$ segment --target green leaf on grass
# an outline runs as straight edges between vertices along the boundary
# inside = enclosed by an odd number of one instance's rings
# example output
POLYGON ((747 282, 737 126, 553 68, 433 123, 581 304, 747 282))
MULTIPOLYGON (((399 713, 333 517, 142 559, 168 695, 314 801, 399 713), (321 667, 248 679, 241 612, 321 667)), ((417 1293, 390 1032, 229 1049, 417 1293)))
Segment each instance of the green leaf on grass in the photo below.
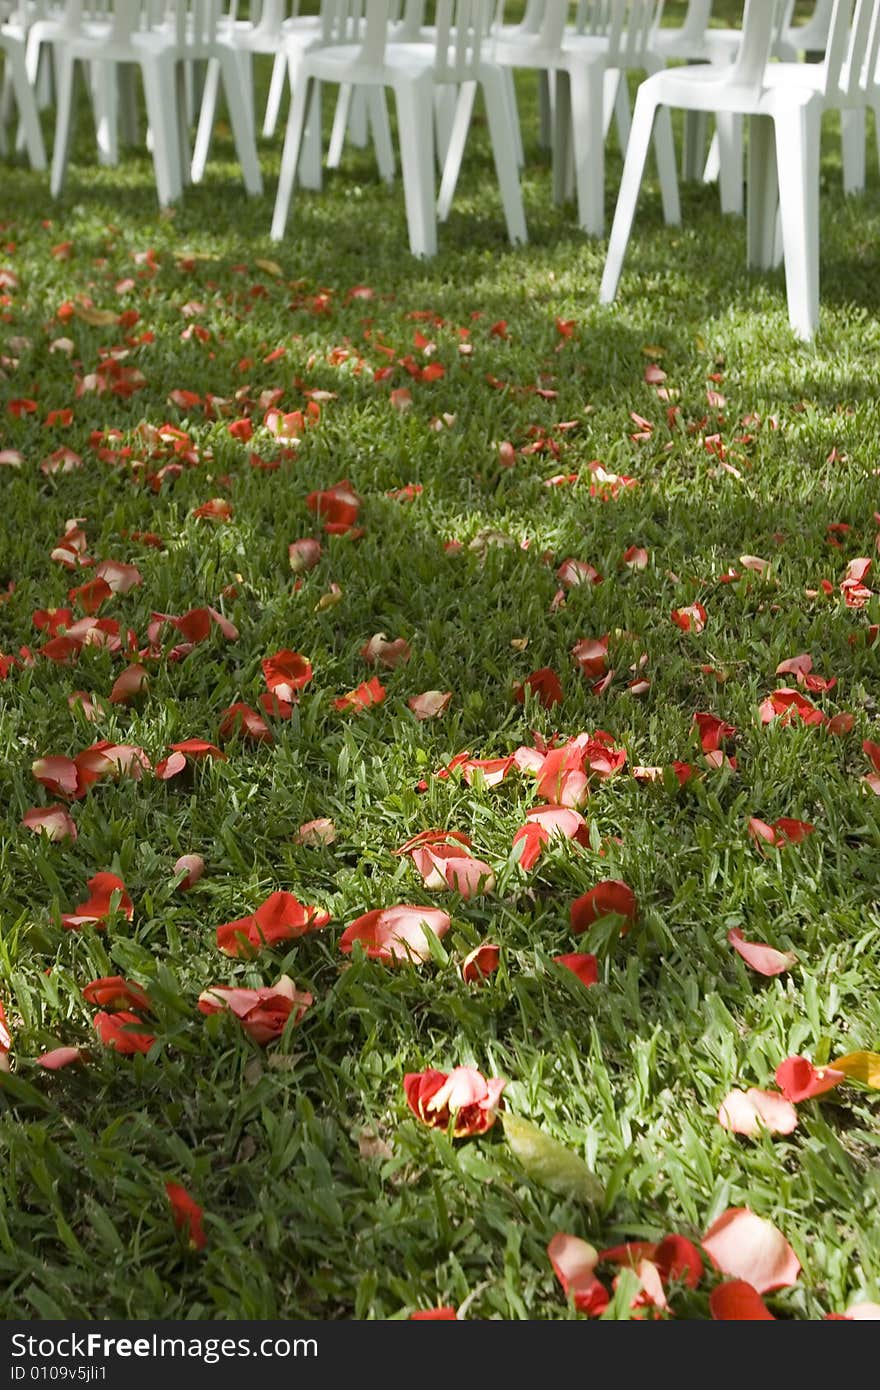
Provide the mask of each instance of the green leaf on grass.
POLYGON ((604 1187, 583 1160, 566 1147, 526 1120, 509 1112, 501 1112, 505 1135, 511 1148, 530 1179, 558 1195, 581 1201, 591 1205, 600 1205, 604 1199, 604 1187))

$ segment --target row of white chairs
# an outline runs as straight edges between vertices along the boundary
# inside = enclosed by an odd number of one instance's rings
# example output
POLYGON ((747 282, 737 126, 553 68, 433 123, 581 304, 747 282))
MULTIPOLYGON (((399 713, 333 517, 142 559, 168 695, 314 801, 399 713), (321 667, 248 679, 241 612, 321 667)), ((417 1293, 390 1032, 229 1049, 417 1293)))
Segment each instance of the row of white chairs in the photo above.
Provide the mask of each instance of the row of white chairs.
POLYGON ((604 145, 613 116, 627 157, 601 294, 606 301, 614 297, 649 148, 654 143, 666 222, 681 220, 670 108, 687 111, 684 175, 700 173, 708 116, 717 130, 706 172, 720 179, 722 211, 743 210, 743 122, 749 120, 749 262, 763 268, 785 259, 792 327, 804 338, 813 335, 818 317, 818 127, 824 109, 841 111, 846 191, 865 186, 865 113, 880 113, 880 0, 814 0, 809 23, 793 26, 794 0, 746 0, 741 31, 711 27, 712 0, 691 0, 680 28, 661 26, 664 0, 528 0, 521 24, 507 26, 492 0, 437 0, 433 24, 426 26, 423 0, 321 0, 321 15, 301 16, 288 0, 264 0, 256 17, 245 20, 215 0, 68 0, 50 12, 47 0, 6 0, 15 7, 0 30, 9 82, 20 116, 19 136, 35 168, 46 167, 36 101, 47 53, 52 54, 56 93, 56 129, 51 176, 53 194, 61 191, 70 145, 75 64, 87 71, 101 161, 112 164, 118 156, 117 122, 134 125, 130 83, 116 79, 136 66, 142 74, 159 203, 179 198, 185 182, 204 176, 221 80, 247 192, 262 190, 256 149, 252 62, 255 53, 274 56, 263 134, 274 132, 287 84, 292 92, 271 234, 284 235, 296 186, 321 187, 321 91, 332 83, 339 92, 327 163, 338 164, 346 135, 363 145, 372 137, 380 175, 390 182, 396 170, 385 93, 394 91, 410 247, 416 255, 431 256, 437 249, 437 222, 447 217, 458 179, 477 88, 482 91, 508 235, 513 243, 527 239, 518 172, 523 156, 512 73, 529 68, 539 75, 543 136, 552 149, 554 195, 560 200, 575 193, 580 224, 590 235, 604 235, 604 145), (627 76, 646 71, 631 119, 627 76), (189 150, 189 128, 196 104, 200 112, 194 150, 189 150), (197 104, 194 61, 206 75, 197 104), (823 57, 819 63, 797 61, 803 51, 823 57))

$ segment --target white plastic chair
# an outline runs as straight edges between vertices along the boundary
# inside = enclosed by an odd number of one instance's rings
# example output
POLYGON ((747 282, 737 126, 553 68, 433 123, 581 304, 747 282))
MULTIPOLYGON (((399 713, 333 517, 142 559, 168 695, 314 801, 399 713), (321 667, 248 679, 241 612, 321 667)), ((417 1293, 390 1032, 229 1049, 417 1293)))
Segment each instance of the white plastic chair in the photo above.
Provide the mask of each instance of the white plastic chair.
MULTIPOLYGON (((28 79, 26 61, 26 36, 29 18, 24 0, 3 18, 0 28, 0 52, 4 59, 4 85, 8 83, 17 108, 25 145, 31 167, 36 170, 44 170, 46 166, 46 155, 40 126, 35 93, 28 79)), ((0 152, 6 153, 5 120, 0 125, 0 152)))
POLYGON ((819 178, 821 115, 828 109, 863 111, 879 99, 878 58, 880 51, 880 0, 834 0, 825 60, 822 64, 769 63, 776 7, 767 0, 747 0, 741 50, 735 65, 719 68, 715 65, 667 71, 649 78, 639 90, 631 138, 599 298, 607 304, 615 297, 635 212, 651 131, 658 108, 667 107, 734 114, 751 117, 749 148, 749 265, 764 269, 777 258, 777 210, 778 206, 790 322, 795 334, 808 341, 815 333, 819 315, 819 178))
POLYGON ((705 61, 707 57, 706 44, 706 33, 711 17, 713 0, 688 0, 688 8, 680 26, 662 26, 656 23, 651 38, 651 46, 654 52, 665 60, 705 61))
POLYGON ((189 161, 182 69, 195 60, 219 61, 238 158, 247 192, 255 195, 263 191, 246 94, 233 48, 218 32, 219 0, 170 0, 167 10, 158 0, 111 0, 108 26, 83 21, 83 0, 67 0, 65 30, 47 35, 55 56, 58 92, 55 145, 52 159, 51 191, 57 197, 63 185, 72 131, 74 64, 92 67, 95 111, 109 163, 115 159, 118 69, 131 65, 141 68, 158 197, 162 207, 180 196, 189 161))
POLYGON ((64 27, 46 34, 44 40, 53 50, 57 89, 56 127, 50 178, 51 195, 56 198, 63 188, 73 127, 75 64, 92 65, 95 85, 101 90, 95 97, 95 110, 99 136, 106 148, 116 127, 114 104, 117 67, 122 64, 135 65, 141 70, 147 114, 153 137, 153 160, 158 198, 162 207, 180 196, 181 182, 176 129, 176 104, 172 69, 163 59, 167 49, 165 37, 148 25, 139 0, 116 0, 106 28, 94 29, 83 21, 83 0, 66 0, 64 27))
POLYGON ((203 175, 209 151, 216 106, 217 89, 221 80, 238 160, 246 191, 253 196, 262 193, 262 182, 256 150, 251 82, 233 39, 236 15, 235 0, 228 16, 222 14, 219 0, 170 0, 168 14, 169 61, 174 65, 178 81, 178 121, 181 167, 196 183, 203 175), (182 114, 185 109, 180 79, 193 62, 207 63, 206 81, 213 89, 213 101, 203 102, 190 166, 188 158, 188 140, 182 114))
MULTIPOLYGON (((306 121, 313 132, 320 132, 320 85, 325 82, 365 89, 380 96, 385 88, 393 89, 397 108, 401 163, 410 246, 416 256, 432 256, 437 250, 437 214, 434 185, 434 92, 447 83, 459 88, 461 116, 456 112, 456 171, 473 97, 468 84, 479 84, 483 90, 496 169, 510 240, 526 241, 525 221, 502 77, 497 67, 481 55, 488 0, 438 0, 434 43, 389 42, 390 0, 323 0, 324 41, 320 47, 290 54, 291 107, 287 126, 271 234, 276 241, 283 237, 296 178, 306 186, 320 186, 320 163, 303 173, 301 158, 306 121)), ((385 101, 369 105, 380 171, 386 179, 394 173, 389 134, 381 119, 385 101)), ((445 173, 438 202, 445 211, 449 195, 445 173)))
MULTIPOLYGON (((511 69, 530 69, 554 75, 553 183, 555 200, 564 201, 573 180, 580 226, 592 236, 604 234, 604 145, 622 75, 631 70, 656 70, 661 62, 650 52, 650 39, 658 12, 658 0, 586 0, 579 13, 579 29, 567 29, 568 0, 548 0, 528 7, 523 25, 513 31, 507 28, 497 31, 491 52, 496 63, 511 69)), ((671 123, 667 117, 658 122, 655 139, 663 201, 677 196, 671 123)))

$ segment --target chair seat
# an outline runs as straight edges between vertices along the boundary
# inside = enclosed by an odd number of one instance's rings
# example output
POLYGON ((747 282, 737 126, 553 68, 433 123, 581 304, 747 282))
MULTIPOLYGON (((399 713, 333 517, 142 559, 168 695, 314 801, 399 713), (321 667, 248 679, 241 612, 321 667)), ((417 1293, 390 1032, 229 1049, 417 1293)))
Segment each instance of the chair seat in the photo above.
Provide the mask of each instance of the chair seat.
POLYGON ((66 50, 78 59, 91 61, 136 62, 142 56, 156 56, 175 47, 161 31, 139 31, 123 41, 113 41, 107 33, 95 35, 84 33, 77 36, 59 37, 66 50))
POLYGON ((362 50, 360 45, 333 45, 311 49, 306 56, 309 73, 319 80, 357 85, 393 85, 395 78, 405 74, 415 77, 434 70, 435 64, 435 51, 431 45, 415 43, 387 44, 382 65, 357 62, 362 50))
POLYGON ((744 114, 757 113, 760 109, 764 89, 735 84, 728 81, 729 71, 727 65, 707 63, 664 70, 649 77, 642 85, 658 104, 688 110, 712 112, 723 111, 736 111, 744 114))

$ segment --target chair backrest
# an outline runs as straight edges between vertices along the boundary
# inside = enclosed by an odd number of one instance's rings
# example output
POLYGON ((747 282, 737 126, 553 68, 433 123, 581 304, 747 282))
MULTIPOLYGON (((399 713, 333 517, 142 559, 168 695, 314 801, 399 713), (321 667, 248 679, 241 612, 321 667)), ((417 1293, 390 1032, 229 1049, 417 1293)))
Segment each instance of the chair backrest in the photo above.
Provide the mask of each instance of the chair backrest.
POLYGON ((437 0, 435 19, 435 78, 442 82, 461 82, 471 79, 480 60, 482 43, 490 25, 492 0, 437 0))
MULTIPOLYGON (((688 7, 684 19, 676 31, 678 39, 684 44, 698 44, 702 41, 711 18, 713 0, 688 0, 688 7)), ((660 21, 658 16, 658 26, 660 21)))
POLYGON ((609 55, 620 66, 638 67, 649 47, 652 33, 662 18, 663 0, 579 0, 576 22, 577 32, 605 37, 608 41, 609 55))
POLYGON ((282 31, 282 26, 285 19, 299 17, 299 0, 256 0, 250 6, 250 17, 253 28, 263 35, 279 35, 282 31))
POLYGON ((858 104, 872 99, 880 90, 880 77, 878 73, 878 57, 880 53, 880 0, 834 0, 831 16, 824 65, 824 93, 830 97, 837 97, 845 102, 858 104))
POLYGON ((796 0, 788 0, 782 26, 783 39, 790 47, 800 51, 811 52, 820 52, 825 50, 828 39, 834 0, 815 0, 813 13, 804 23, 794 24, 796 0))
POLYGON ((391 0, 321 0, 322 44, 361 44, 359 60, 370 65, 379 65, 383 61, 391 12, 391 0))
POLYGON ((779 29, 784 13, 784 0, 745 0, 741 42, 736 60, 718 78, 724 84, 755 90, 760 89, 768 60, 779 33, 779 29))

